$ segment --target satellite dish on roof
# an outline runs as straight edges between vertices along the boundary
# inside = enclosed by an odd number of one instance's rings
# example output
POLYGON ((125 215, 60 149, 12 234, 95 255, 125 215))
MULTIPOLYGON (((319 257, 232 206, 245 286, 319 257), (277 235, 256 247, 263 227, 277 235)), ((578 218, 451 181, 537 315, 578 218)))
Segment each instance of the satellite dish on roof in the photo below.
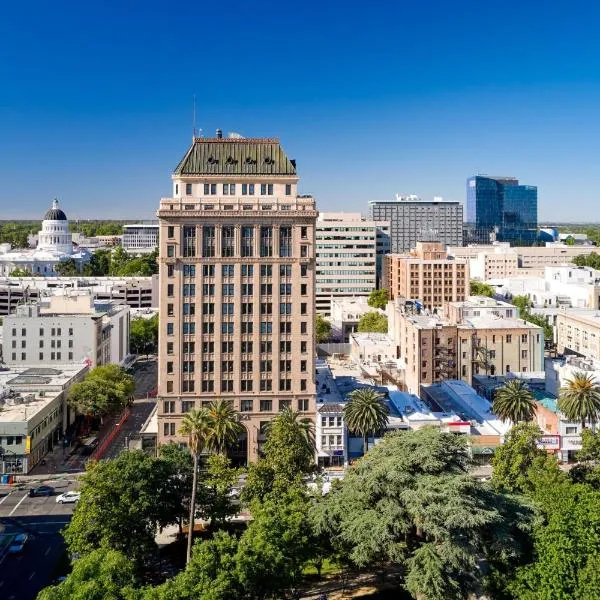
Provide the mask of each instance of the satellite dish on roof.
POLYGON ((244 139, 244 135, 243 137, 240 133, 234 132, 229 132, 228 134, 228 138, 233 139, 244 139))

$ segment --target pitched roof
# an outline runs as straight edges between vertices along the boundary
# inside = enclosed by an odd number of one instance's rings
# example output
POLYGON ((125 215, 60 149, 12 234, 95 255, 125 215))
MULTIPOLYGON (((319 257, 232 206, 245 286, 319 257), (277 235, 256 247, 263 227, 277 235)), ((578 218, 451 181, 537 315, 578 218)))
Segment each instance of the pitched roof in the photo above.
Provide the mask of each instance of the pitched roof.
POLYGON ((296 168, 295 163, 289 159, 281 147, 278 139, 258 138, 194 138, 193 143, 174 171, 174 175, 296 175, 296 168))

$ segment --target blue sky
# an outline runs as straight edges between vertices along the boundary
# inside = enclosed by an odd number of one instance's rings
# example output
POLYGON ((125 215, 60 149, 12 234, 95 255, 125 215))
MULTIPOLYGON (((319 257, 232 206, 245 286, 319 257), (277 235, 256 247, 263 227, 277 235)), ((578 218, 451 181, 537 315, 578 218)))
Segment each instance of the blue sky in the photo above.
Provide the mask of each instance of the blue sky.
POLYGON ((589 2, 403 2, 237 2, 39 1, 5 3, 0 10, 0 218, 38 218, 57 195, 70 218, 151 218, 161 197, 170 192, 170 174, 191 142, 192 98, 196 94, 198 127, 211 136, 217 127, 249 136, 279 136, 289 156, 297 159, 302 192, 315 194, 320 210, 366 210, 368 200, 391 198, 396 192, 464 201, 466 177, 478 173, 511 175, 539 188, 539 219, 600 221, 597 201, 600 196, 600 36, 596 35, 600 8, 589 2))

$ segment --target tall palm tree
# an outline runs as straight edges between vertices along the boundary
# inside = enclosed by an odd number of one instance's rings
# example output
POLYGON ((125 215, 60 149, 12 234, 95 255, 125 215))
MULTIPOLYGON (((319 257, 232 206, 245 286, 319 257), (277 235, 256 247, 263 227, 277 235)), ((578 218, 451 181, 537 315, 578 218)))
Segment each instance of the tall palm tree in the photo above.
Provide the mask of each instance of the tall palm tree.
POLYGON ((596 423, 600 417, 600 389, 593 375, 587 374, 583 372, 576 372, 571 379, 566 380, 567 385, 561 388, 558 403, 558 407, 570 421, 580 421, 583 429, 586 427, 586 422, 596 423))
POLYGON ((237 421, 237 414, 230 402, 220 399, 213 401, 208 409, 210 420, 210 429, 207 439, 207 446, 215 453, 225 456, 227 451, 227 446, 235 442, 244 430, 243 425, 237 421))
POLYGON ((385 428, 389 420, 389 408, 383 399, 384 395, 374 389, 366 388, 361 388, 353 391, 348 395, 349 400, 344 409, 344 416, 349 430, 354 432, 360 434, 363 439, 365 454, 367 451, 369 434, 375 434, 385 428))
POLYGON ((211 420, 209 411, 203 408, 198 410, 194 409, 184 415, 179 431, 180 434, 188 437, 188 444, 193 457, 194 465, 192 485, 192 492, 190 502, 189 533, 188 533, 186 563, 190 563, 191 557, 192 543, 195 520, 195 505, 198 482, 197 478, 200 455, 206 446, 208 436, 211 429, 211 420))
POLYGON ((516 378, 506 382, 502 388, 497 389, 495 395, 493 403, 493 412, 503 421, 508 420, 515 424, 519 422, 533 420, 536 412, 536 405, 534 397, 532 393, 524 381, 516 378))

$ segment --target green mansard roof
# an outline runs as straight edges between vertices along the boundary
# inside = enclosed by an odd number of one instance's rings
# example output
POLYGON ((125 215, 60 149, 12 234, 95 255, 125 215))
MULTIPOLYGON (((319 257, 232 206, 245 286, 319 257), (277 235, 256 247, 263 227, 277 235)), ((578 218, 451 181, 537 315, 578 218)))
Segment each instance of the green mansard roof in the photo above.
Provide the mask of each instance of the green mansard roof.
POLYGON ((278 139, 236 138, 194 138, 193 143, 174 171, 174 175, 285 175, 296 176, 295 162, 289 159, 281 147, 278 139))

